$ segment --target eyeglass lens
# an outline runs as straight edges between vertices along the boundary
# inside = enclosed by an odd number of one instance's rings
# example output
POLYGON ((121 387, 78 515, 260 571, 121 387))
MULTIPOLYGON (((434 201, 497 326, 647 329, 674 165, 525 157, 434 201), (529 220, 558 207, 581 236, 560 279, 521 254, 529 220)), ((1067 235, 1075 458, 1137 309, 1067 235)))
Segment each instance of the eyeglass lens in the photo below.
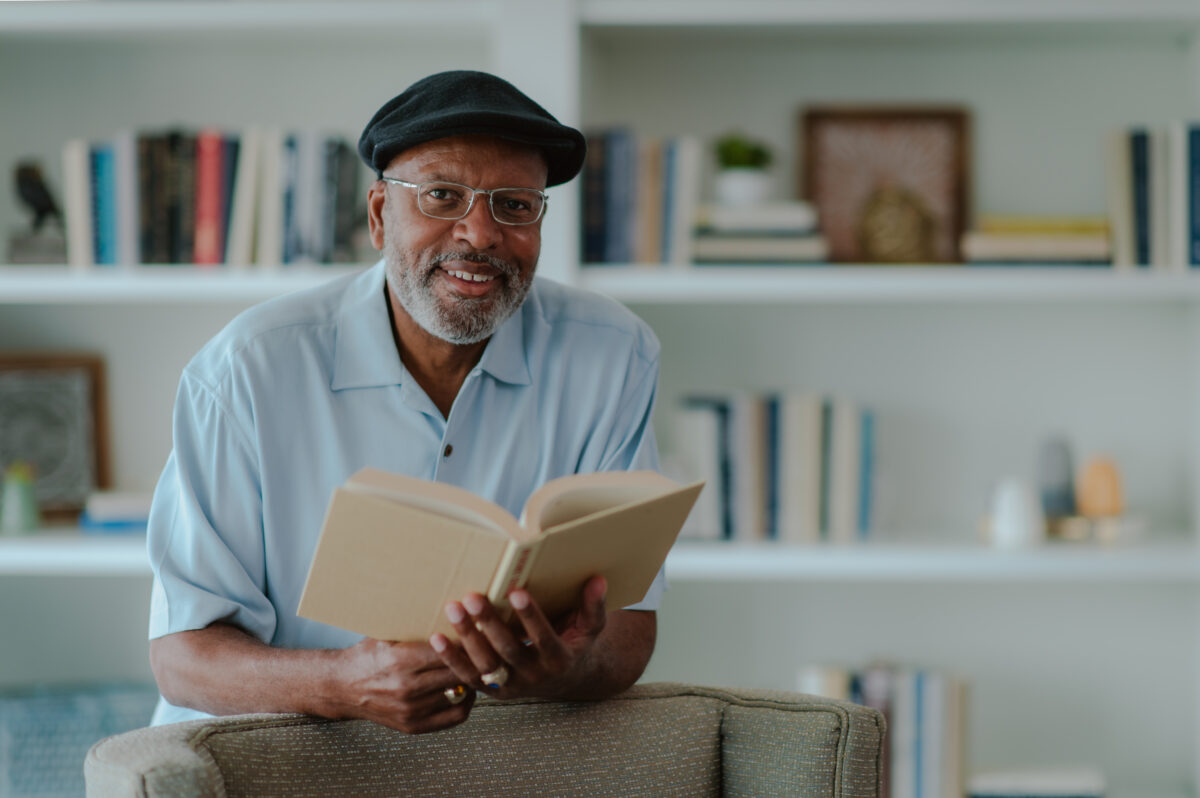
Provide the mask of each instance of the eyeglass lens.
MULTIPOLYGON (((418 192, 419 209, 425 214, 436 218, 455 219, 462 218, 470 211, 476 193, 467 187, 452 183, 431 182, 422 184, 418 192)), ((540 193, 527 189, 506 189, 493 190, 489 196, 492 215, 499 222, 510 224, 529 224, 537 221, 542 214, 544 201, 540 193)))

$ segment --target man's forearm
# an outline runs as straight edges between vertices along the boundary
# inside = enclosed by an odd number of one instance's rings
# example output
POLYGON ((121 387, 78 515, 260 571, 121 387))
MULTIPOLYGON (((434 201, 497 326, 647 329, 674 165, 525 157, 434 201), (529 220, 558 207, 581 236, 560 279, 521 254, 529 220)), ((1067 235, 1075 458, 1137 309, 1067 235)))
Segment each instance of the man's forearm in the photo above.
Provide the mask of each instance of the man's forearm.
POLYGON ((151 641, 150 654, 151 664, 162 695, 170 703, 217 715, 257 712, 296 712, 329 716, 333 708, 331 686, 338 652, 326 650, 288 650, 272 648, 234 626, 214 623, 205 629, 176 633, 151 641))
POLYGON ((606 625, 595 646, 570 682, 552 697, 570 700, 597 700, 606 698, 628 689, 640 678, 652 655, 656 639, 656 612, 622 611, 609 613, 606 625))

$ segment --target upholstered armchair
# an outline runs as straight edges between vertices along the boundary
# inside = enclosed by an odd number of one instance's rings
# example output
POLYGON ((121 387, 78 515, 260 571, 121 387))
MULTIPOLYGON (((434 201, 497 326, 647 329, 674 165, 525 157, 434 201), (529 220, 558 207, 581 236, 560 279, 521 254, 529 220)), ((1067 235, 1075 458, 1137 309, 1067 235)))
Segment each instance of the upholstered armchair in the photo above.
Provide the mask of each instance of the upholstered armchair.
POLYGON ((89 798, 224 796, 648 796, 784 796, 871 798, 878 796, 884 723, 881 714, 866 707, 798 694, 744 689, 718 689, 666 683, 640 685, 617 697, 600 703, 479 700, 466 724, 439 733, 410 736, 364 721, 331 721, 296 715, 246 715, 186 722, 120 734, 97 743, 87 755, 85 773, 89 798))

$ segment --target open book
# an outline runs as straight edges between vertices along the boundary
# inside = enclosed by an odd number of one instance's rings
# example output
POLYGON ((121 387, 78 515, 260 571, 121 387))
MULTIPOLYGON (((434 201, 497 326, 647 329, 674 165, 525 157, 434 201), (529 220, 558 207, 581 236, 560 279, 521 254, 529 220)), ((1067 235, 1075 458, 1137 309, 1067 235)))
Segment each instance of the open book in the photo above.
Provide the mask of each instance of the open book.
POLYGON ((424 640, 435 632, 455 636, 442 610, 446 603, 476 591, 487 595, 505 621, 513 620, 506 595, 518 586, 528 590, 551 621, 578 606, 583 585, 595 574, 608 579, 607 608, 611 610, 639 602, 645 596, 702 488, 701 482, 683 486, 653 471, 611 472, 572 475, 549 481, 529 498, 519 521, 503 508, 460 487, 364 468, 334 492, 298 609, 300 616, 379 639, 394 641, 424 640))

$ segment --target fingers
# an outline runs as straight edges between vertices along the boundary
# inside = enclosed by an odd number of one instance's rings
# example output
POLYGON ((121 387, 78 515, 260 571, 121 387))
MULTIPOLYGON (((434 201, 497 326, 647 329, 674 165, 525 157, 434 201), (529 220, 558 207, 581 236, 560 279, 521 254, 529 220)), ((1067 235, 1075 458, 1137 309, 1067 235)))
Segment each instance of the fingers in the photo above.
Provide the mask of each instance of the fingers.
POLYGON ((519 658, 522 646, 496 615, 489 602, 478 594, 470 594, 461 602, 450 602, 444 610, 459 638, 459 644, 455 646, 441 634, 430 637, 430 643, 445 665, 464 681, 477 689, 485 689, 480 675, 496 670, 507 662, 513 662, 519 658))

